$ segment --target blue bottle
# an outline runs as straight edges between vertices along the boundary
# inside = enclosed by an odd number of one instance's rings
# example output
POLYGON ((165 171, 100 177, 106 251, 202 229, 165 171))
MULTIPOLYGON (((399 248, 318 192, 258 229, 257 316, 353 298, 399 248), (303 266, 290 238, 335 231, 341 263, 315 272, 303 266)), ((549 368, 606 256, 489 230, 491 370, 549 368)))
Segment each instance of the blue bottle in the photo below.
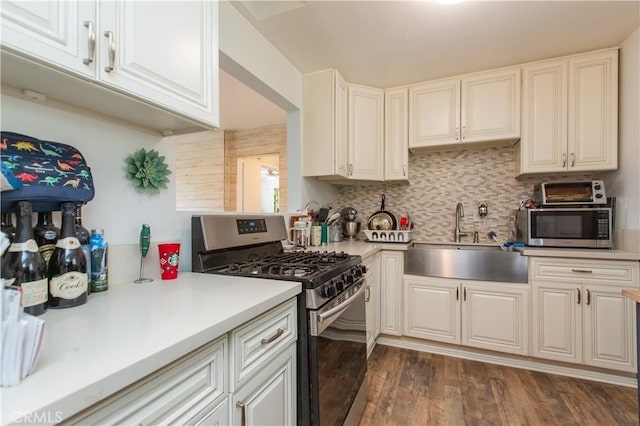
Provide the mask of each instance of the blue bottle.
POLYGON ((91 292, 100 292, 108 290, 108 269, 107 264, 108 244, 104 236, 104 229, 93 229, 91 232, 90 243, 91 261, 90 282, 91 292))

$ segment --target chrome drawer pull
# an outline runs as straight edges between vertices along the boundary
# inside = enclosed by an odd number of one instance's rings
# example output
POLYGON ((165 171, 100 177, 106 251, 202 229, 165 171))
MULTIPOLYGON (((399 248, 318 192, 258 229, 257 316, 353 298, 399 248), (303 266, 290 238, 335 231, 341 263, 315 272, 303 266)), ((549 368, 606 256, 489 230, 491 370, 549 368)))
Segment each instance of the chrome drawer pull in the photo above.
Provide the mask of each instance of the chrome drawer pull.
POLYGON ((114 70, 115 62, 115 54, 116 46, 113 33, 112 31, 104 31, 104 35, 108 40, 108 54, 109 62, 108 66, 103 67, 107 73, 108 73, 114 70))
POLYGON ((581 273, 593 273, 593 271, 592 270, 582 269, 576 269, 572 268, 572 272, 581 273))
POLYGON ((246 412, 244 403, 240 401, 237 401, 236 403, 236 407, 241 409, 242 410, 241 415, 241 426, 246 426, 246 412))
POLYGON ((284 332, 284 330, 279 328, 278 327, 277 331, 272 337, 263 339, 261 341, 262 344, 267 344, 271 343, 281 336, 284 332))
POLYGON ((87 65, 91 64, 94 60, 96 44, 96 35, 94 25, 92 21, 84 21, 84 25, 88 30, 89 37, 88 38, 88 56, 83 59, 83 64, 87 65))

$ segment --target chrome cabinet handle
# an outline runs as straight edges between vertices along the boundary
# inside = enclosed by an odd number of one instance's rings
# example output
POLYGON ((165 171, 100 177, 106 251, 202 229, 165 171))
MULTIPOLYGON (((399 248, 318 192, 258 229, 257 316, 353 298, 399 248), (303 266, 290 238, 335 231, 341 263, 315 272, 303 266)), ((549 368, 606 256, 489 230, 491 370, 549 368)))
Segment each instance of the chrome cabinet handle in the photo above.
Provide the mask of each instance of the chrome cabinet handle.
POLYGON ((464 140, 466 137, 466 126, 463 126, 462 129, 462 139, 464 140))
POLYGON ((110 72, 114 70, 115 60, 115 49, 116 49, 114 36, 112 31, 104 31, 104 35, 108 40, 108 47, 109 65, 104 68, 106 72, 110 72))
POLYGON ((403 166, 403 177, 406 177, 407 176, 406 169, 407 168, 406 164, 404 165, 403 166))
POLYGON ((588 269, 580 269, 572 268, 572 272, 579 273, 593 273, 593 271, 588 269))
POLYGON ((84 21, 84 25, 88 30, 88 56, 83 59, 83 64, 87 65, 91 64, 94 60, 95 56, 96 40, 96 36, 94 24, 92 21, 84 21))
POLYGON ((590 294, 590 290, 587 289, 586 291, 587 295, 586 305, 590 305, 591 296, 590 294))
POLYGON ((458 127, 456 127, 456 134, 455 139, 458 140, 460 139, 460 128, 458 127))
POLYGON ((261 340, 262 345, 263 344, 267 344, 271 343, 280 337, 284 332, 284 330, 279 328, 278 328, 275 334, 269 338, 265 338, 261 340))
POLYGON ((571 163, 570 165, 571 167, 575 167, 575 154, 573 153, 570 154, 571 159, 571 163))
POLYGON ((459 299, 459 288, 456 288, 456 301, 460 300, 459 299))
POLYGON ((237 401, 236 403, 236 407, 240 408, 242 410, 241 413, 241 426, 246 426, 246 411, 244 403, 240 401, 237 401))
POLYGON ((466 286, 463 290, 463 301, 466 301, 467 297, 466 286))
POLYGON ((579 288, 577 288, 577 304, 580 304, 581 302, 581 292, 579 288))
POLYGON ((367 285, 365 291, 365 302, 369 302, 370 300, 370 287, 371 286, 367 285))
POLYGON ((563 153, 562 156, 562 167, 566 167, 567 160, 566 153, 563 153))

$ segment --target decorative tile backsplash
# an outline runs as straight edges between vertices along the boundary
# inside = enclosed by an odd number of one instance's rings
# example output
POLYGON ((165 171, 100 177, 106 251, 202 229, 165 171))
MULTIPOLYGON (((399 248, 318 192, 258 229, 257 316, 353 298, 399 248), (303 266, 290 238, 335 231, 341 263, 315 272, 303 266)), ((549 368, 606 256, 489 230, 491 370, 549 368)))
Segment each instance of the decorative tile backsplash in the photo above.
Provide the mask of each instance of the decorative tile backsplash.
POLYGON ((510 216, 522 200, 532 197, 534 184, 547 181, 602 179, 602 176, 591 174, 572 174, 544 175, 515 179, 516 146, 502 146, 485 148, 448 149, 410 154, 409 163, 409 184, 387 182, 353 186, 340 186, 338 194, 338 208, 349 206, 356 208, 364 229, 369 216, 380 209, 381 193, 386 195, 386 208, 399 217, 403 213, 408 213, 414 225, 413 241, 453 242, 456 203, 463 202, 465 216, 459 222, 461 230, 470 234, 461 241, 472 242, 474 229, 479 232, 481 244, 490 242, 486 235, 490 231, 494 231, 502 241, 508 241, 510 216), (484 222, 479 219, 477 214, 479 202, 487 202, 489 214, 484 222))

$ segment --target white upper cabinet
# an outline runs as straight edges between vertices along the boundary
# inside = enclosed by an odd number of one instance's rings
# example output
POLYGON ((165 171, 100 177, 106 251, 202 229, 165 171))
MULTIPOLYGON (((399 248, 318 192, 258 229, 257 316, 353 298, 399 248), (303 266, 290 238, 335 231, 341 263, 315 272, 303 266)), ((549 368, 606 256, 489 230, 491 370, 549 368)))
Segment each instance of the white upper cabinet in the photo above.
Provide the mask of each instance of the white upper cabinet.
POLYGON ((3 83, 15 87, 31 89, 58 100, 157 129, 179 129, 199 127, 215 127, 219 126, 218 57, 218 4, 207 0, 183 2, 177 1, 61 1, 35 2, 2 2, 2 60, 3 83), (53 68, 63 73, 52 72, 53 68))
POLYGON ((417 148, 434 147, 462 143, 505 141, 511 142, 520 138, 520 67, 497 70, 479 73, 457 78, 429 82, 412 86, 409 90, 409 148, 417 148))
POLYGON ((303 176, 332 176, 347 177, 348 151, 347 128, 347 85, 337 70, 331 69, 304 75, 303 90, 303 176))
POLYGON ((403 88, 385 90, 385 99, 384 130, 385 134, 384 147, 384 176, 385 180, 408 180, 408 88, 403 88))
POLYGON ((384 90, 355 85, 348 85, 348 175, 350 179, 367 180, 384 180, 384 90))
POLYGON ((0 11, 2 28, 1 37, 3 47, 8 48, 21 54, 25 54, 37 60, 63 69, 70 72, 90 77, 95 76, 96 18, 96 2, 87 1, 60 0, 47 2, 17 1, 3 1, 0 11))
POLYGON ((206 0, 183 2, 174 1, 160 2, 150 2, 129 0, 99 2, 99 78, 101 82, 132 95, 212 124, 218 124, 217 89, 218 85, 217 28, 217 4, 206 0))
POLYGON ((577 171, 615 170, 618 166, 617 140, 618 104, 618 49, 604 51, 534 63, 523 66, 523 93, 522 136, 520 146, 519 174, 577 171))
POLYGON ((460 79, 454 79, 427 83, 412 86, 409 90, 409 147, 413 148, 445 145, 459 143, 460 117, 460 79))

